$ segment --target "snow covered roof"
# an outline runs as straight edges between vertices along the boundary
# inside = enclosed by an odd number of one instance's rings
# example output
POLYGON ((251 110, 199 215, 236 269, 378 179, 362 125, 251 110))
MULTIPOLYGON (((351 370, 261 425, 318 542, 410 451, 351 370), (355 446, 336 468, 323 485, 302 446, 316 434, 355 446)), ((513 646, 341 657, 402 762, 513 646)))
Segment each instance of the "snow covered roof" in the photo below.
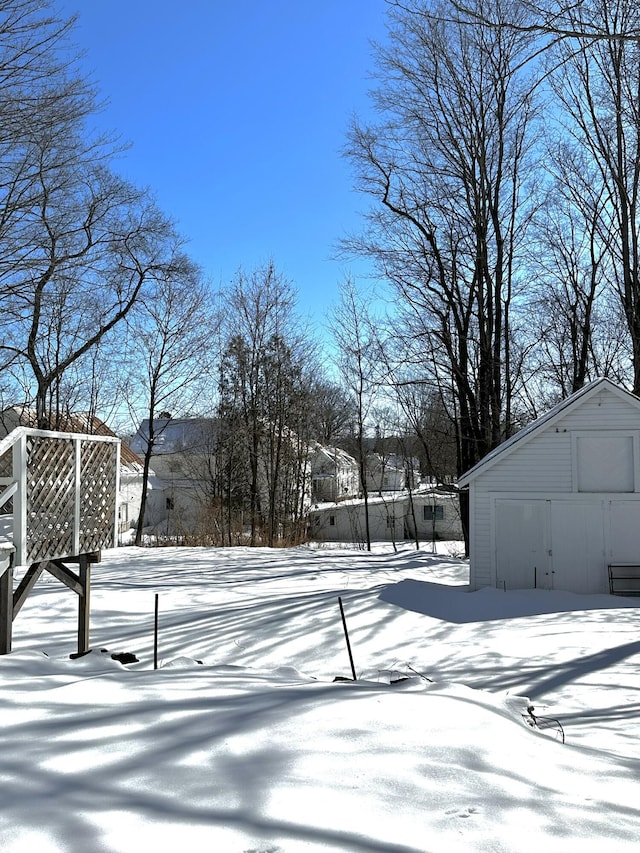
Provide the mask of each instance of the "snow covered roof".
POLYGON ((607 378, 601 377, 588 384, 554 406, 541 416, 533 421, 486 455, 474 466, 462 475, 458 480, 458 487, 465 487, 483 471, 500 459, 531 438, 533 434, 549 427, 563 415, 567 409, 592 397, 604 389, 620 396, 637 406, 640 414, 640 399, 617 385, 607 378))
POLYGON ((313 441, 311 444, 311 454, 317 458, 322 458, 329 462, 333 465, 340 464, 347 467, 357 467, 358 463, 350 454, 336 446, 325 446, 313 441))
MULTIPOLYGON (((194 452, 207 450, 210 446, 215 422, 212 418, 161 418, 153 420, 154 442, 153 455, 164 455, 186 451, 194 452)), ((149 420, 144 418, 131 441, 131 446, 137 453, 144 453, 149 434, 149 420)))

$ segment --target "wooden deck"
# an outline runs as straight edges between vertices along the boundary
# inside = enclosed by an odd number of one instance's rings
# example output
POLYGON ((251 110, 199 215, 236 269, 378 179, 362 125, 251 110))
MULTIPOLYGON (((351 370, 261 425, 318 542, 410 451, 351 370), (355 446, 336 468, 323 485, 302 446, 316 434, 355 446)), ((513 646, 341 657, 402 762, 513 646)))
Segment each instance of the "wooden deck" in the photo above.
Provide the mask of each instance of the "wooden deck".
POLYGON ((88 650, 89 626, 90 565, 98 560, 102 548, 116 546, 119 479, 119 440, 112 437, 53 432, 20 427, 0 442, 0 554, 0 655, 11 651, 13 622, 32 588, 43 571, 47 571, 79 595, 78 630, 78 653, 88 650), (23 575, 15 591, 14 578, 18 572, 23 575))

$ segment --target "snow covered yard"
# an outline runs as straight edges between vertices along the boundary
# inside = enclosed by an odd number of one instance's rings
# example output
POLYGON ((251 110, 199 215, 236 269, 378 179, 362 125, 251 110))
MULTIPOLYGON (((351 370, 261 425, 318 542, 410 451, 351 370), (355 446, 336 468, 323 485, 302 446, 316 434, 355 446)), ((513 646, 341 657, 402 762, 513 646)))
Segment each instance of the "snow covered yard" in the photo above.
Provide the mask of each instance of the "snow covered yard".
POLYGON ((466 590, 468 567, 464 561, 406 547, 396 554, 381 545, 374 553, 333 548, 263 549, 123 549, 106 553, 93 569, 91 654, 73 661, 76 598, 55 581, 40 581, 14 623, 14 653, 0 658, 0 717, 4 729, 0 757, 0 850, 12 853, 173 850, 269 853, 324 850, 369 851, 602 851, 635 850, 640 832, 640 673, 640 600, 535 591, 466 590), (522 717, 530 700, 537 712, 561 719, 567 744, 527 726, 522 717), (349 677, 350 670, 337 599, 343 599, 359 682, 333 683, 334 676, 349 677), (160 594, 160 669, 153 671, 154 594, 160 594), (124 666, 110 658, 114 652, 134 652, 140 662, 124 666))

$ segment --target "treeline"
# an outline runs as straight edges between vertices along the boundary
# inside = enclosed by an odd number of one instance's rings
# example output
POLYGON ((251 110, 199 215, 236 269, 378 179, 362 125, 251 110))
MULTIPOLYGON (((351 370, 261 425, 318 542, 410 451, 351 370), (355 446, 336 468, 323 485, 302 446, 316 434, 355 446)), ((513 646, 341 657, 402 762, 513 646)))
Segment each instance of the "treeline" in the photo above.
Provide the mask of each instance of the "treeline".
POLYGON ((160 412, 214 416, 220 425, 209 499, 218 521, 231 534, 232 518, 244 518, 253 541, 274 541, 285 524, 300 524, 301 445, 312 439, 346 446, 362 465, 370 434, 401 436, 421 460, 422 472, 440 480, 461 473, 537 414, 598 376, 606 375, 640 394, 640 9, 634 0, 582 0, 565 6, 533 0, 389 0, 388 37, 374 52, 373 121, 353 121, 345 150, 357 187, 370 201, 361 232, 343 241, 346 256, 363 255, 375 264, 380 289, 373 293, 347 280, 332 319, 332 360, 296 314, 294 287, 268 262, 215 289, 184 251, 184 241, 148 191, 133 186, 116 173, 117 141, 90 132, 97 96, 72 57, 73 20, 59 20, 49 0, 0 0, 0 389, 4 403, 30 402, 41 426, 56 427, 73 410, 96 412, 109 423, 156 418, 160 412))

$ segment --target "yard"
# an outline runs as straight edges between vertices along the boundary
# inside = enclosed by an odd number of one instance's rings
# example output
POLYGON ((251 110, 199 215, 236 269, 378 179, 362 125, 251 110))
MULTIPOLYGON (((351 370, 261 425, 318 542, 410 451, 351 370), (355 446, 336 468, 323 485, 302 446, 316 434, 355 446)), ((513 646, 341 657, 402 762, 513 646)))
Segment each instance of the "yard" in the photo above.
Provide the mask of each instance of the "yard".
POLYGON ((15 621, 12 654, 0 658, 0 702, 4 732, 0 754, 0 848, 4 853, 166 850, 278 853, 310 850, 377 851, 602 851, 635 850, 640 829, 639 652, 637 602, 632 599, 542 591, 466 590, 468 564, 459 558, 405 546, 397 553, 380 544, 373 553, 336 547, 304 547, 293 549, 123 549, 107 552, 93 569, 91 653, 73 661, 77 598, 54 580, 41 580, 15 621), (560 719, 567 739, 563 746, 555 729, 539 732, 525 722, 530 703, 537 713, 560 719), (351 675, 337 597, 343 600, 358 682, 333 682, 351 675), (159 604, 159 669, 152 668, 155 594, 159 604), (111 654, 133 652, 139 662, 122 665, 111 654))

